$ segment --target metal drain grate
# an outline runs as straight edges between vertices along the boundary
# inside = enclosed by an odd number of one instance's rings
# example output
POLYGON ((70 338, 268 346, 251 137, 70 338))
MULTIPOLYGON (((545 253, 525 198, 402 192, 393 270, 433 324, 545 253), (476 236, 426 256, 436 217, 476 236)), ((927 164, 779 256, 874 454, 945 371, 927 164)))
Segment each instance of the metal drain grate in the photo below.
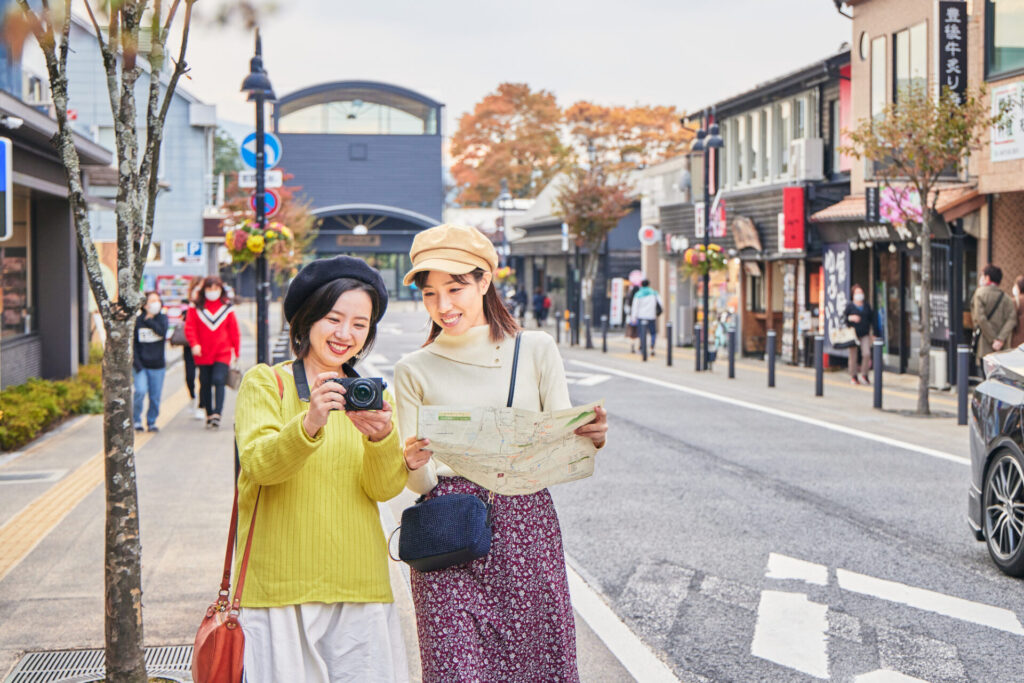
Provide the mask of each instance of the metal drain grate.
MULTIPOLYGON (((69 650, 28 653, 19 662, 4 683, 54 683, 75 677, 92 676, 103 676, 105 672, 105 656, 103 650, 69 650)), ((148 673, 152 675, 167 673, 184 680, 191 680, 190 672, 193 646, 168 646, 145 648, 145 660, 148 673)))

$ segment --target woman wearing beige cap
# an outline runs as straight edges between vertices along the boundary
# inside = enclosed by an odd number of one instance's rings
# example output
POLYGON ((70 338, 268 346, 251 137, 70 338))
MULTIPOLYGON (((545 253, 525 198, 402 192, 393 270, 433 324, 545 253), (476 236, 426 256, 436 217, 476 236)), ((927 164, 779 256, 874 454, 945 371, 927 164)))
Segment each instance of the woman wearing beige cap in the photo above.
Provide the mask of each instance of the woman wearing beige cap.
MULTIPOLYGON (((524 496, 494 496, 491 550, 474 562, 427 573, 411 571, 424 681, 485 680, 518 681, 577 681, 575 630, 558 519, 547 489, 524 496)), ((394 368, 399 425, 409 476, 407 487, 430 498, 464 492, 489 499, 491 493, 432 458, 428 440, 417 438, 417 406, 440 405, 499 407, 506 406, 516 337, 521 331, 492 285, 492 274, 499 262, 492 243, 475 228, 442 224, 416 235, 410 254, 414 268, 405 276, 405 284, 416 283, 433 324, 425 347, 404 357, 394 368)), ((562 410, 571 406, 560 355, 552 337, 543 332, 521 332, 513 407, 535 411, 562 410)), ((603 447, 607 431, 607 414, 599 407, 596 419, 575 432, 603 447)))

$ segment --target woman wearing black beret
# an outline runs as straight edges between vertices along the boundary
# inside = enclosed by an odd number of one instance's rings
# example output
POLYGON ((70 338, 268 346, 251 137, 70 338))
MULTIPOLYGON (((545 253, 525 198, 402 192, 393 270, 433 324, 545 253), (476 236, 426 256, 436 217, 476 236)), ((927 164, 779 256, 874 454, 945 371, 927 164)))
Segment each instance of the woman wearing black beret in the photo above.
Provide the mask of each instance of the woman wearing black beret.
POLYGON ((387 306, 388 295, 380 274, 361 260, 340 256, 307 264, 290 285, 283 304, 296 361, 257 366, 246 374, 239 391, 236 413, 236 433, 240 464, 238 483, 239 548, 244 548, 251 528, 255 528, 242 599, 241 623, 245 634, 245 672, 247 681, 326 680, 408 681, 408 670, 399 622, 390 587, 385 540, 376 503, 395 497, 406 485, 407 471, 392 413, 393 397, 385 391, 383 410, 346 412, 345 389, 331 379, 357 376, 351 364, 369 351, 376 335, 376 326, 387 306))

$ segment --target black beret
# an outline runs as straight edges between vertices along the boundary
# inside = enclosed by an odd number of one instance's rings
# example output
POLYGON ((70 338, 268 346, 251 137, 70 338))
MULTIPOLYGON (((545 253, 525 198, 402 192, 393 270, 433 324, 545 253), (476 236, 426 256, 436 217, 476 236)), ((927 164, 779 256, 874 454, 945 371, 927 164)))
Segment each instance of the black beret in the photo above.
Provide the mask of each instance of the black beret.
POLYGON ((376 290, 380 303, 378 314, 378 321, 383 315, 388 305, 388 291, 379 272, 360 259, 348 256, 341 255, 330 258, 319 259, 308 264, 302 268, 289 285, 284 301, 284 311, 286 319, 290 322, 306 300, 322 286, 339 278, 350 278, 366 283, 376 290))

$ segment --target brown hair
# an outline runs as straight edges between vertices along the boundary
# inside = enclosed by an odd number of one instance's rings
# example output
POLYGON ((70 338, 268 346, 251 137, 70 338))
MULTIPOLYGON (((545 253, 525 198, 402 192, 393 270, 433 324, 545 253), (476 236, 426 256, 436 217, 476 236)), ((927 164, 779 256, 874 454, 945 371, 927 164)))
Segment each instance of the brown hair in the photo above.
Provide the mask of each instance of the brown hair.
MULTIPOLYGON (((490 329, 490 337, 492 341, 497 342, 508 336, 513 336, 521 329, 518 323, 501 300, 492 281, 483 297, 483 312, 490 329)), ((451 274, 452 279, 461 284, 467 285, 471 276, 478 284, 483 278, 484 269, 477 268, 468 274, 462 275, 451 274)), ((437 323, 432 321, 431 328, 424 346, 428 345, 433 342, 443 329, 437 323)), ((421 271, 414 276, 414 281, 417 287, 422 290, 429 276, 429 271, 421 271)))
POLYGON ((338 278, 321 286, 307 298, 293 316, 289 328, 290 343, 296 359, 306 359, 310 349, 309 334, 313 325, 329 313, 340 296, 347 291, 356 290, 366 292, 371 300, 372 308, 370 324, 366 340, 355 358, 363 358, 373 346, 377 331, 377 323, 380 317, 380 298, 375 288, 367 283, 351 278, 338 278))
POLYGON ((1020 275, 1015 279, 1015 284, 1020 292, 1024 293, 1024 275, 1020 275))
POLYGON ((202 276, 193 276, 190 281, 187 291, 187 300, 191 302, 193 295, 198 288, 202 286, 204 279, 202 276))
POLYGON ((221 296, 219 300, 225 304, 230 302, 227 291, 221 278, 214 276, 209 276, 202 280, 201 288, 199 294, 196 304, 202 307, 207 301, 205 291, 209 286, 215 286, 221 288, 221 296))

